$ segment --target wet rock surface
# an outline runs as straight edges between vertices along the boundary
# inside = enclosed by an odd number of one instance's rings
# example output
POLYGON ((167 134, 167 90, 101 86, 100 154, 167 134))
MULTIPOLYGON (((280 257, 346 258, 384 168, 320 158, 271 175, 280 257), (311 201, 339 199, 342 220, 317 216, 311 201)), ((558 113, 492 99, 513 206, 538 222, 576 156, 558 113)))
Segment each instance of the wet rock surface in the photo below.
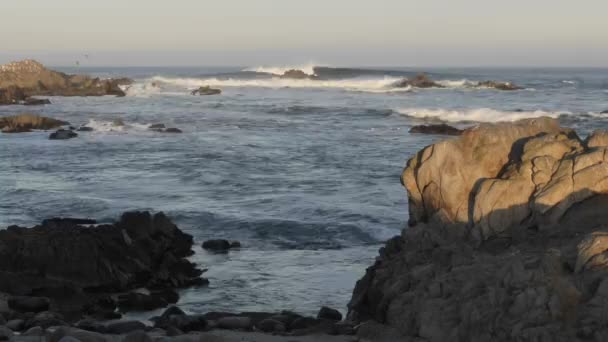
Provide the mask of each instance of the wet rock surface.
POLYGON ((209 86, 202 86, 197 89, 193 90, 190 95, 200 95, 204 96, 213 95, 218 95, 222 93, 221 89, 213 88, 209 86))
POLYGON ((29 132, 32 130, 45 130, 57 128, 69 124, 68 122, 63 121, 52 118, 44 117, 28 113, 18 114, 20 115, 0 117, 0 130, 5 133, 12 133, 29 132))
POLYGON ((608 290, 608 241, 607 214, 603 209, 608 202, 608 163, 604 160, 608 147, 602 137, 605 132, 596 132, 584 142, 570 129, 560 127, 555 119, 541 118, 509 123, 482 125, 466 130, 462 136, 426 147, 410 160, 401 178, 409 197, 410 226, 383 247, 376 262, 356 285, 349 307, 349 320, 356 322, 374 322, 382 327, 364 331, 368 335, 381 334, 382 330, 391 331, 405 341, 603 341, 608 332, 601 312, 606 309, 608 290))

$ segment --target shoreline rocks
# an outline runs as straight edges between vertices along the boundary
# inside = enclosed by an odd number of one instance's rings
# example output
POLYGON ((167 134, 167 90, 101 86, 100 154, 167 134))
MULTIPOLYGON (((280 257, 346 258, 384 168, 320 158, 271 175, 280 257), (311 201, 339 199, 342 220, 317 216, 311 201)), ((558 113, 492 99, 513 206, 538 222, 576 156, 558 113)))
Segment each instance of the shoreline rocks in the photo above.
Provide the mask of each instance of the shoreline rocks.
MULTIPOLYGON (((48 298, 52 310, 77 318, 85 314, 94 315, 114 312, 120 303, 113 296, 140 288, 151 289, 150 295, 180 288, 207 284, 201 276, 203 272, 185 258, 192 254, 193 237, 182 232, 162 212, 152 215, 147 212, 131 212, 123 214, 118 223, 112 224, 84 226, 71 219, 46 220, 43 224, 30 228, 12 226, 0 231, 0 291, 15 296, 48 298)), ((169 296, 175 299, 162 301, 160 307, 167 305, 169 301, 176 301, 174 292, 169 296)))
POLYGON ((49 140, 66 140, 74 138, 78 136, 79 135, 70 129, 60 129, 55 132, 51 133, 49 136, 49 140))
POLYGON ((357 283, 349 307, 348 319, 356 323, 370 322, 376 327, 370 334, 389 332, 405 341, 423 340, 431 342, 450 341, 603 341, 608 334, 603 314, 608 300, 608 238, 606 206, 608 202, 608 172, 606 131, 595 132, 584 142, 572 130, 560 127, 556 119, 540 118, 509 123, 487 124, 468 129, 458 138, 438 142, 423 149, 410 159, 402 175, 402 183, 407 191, 409 199, 410 227, 386 243, 376 261, 357 283))
POLYGON ((476 87, 483 88, 490 88, 505 91, 523 90, 521 89, 524 89, 510 82, 485 81, 481 81, 477 83, 476 87))
POLYGON ((414 88, 444 88, 444 86, 432 80, 428 75, 422 73, 417 75, 412 78, 406 78, 394 84, 394 87, 399 88, 413 87, 414 88))
POLYGON ((203 242, 202 247, 203 249, 215 252, 226 252, 231 249, 237 249, 241 248, 241 243, 237 241, 233 241, 231 242, 227 240, 223 239, 214 239, 208 240, 203 242))

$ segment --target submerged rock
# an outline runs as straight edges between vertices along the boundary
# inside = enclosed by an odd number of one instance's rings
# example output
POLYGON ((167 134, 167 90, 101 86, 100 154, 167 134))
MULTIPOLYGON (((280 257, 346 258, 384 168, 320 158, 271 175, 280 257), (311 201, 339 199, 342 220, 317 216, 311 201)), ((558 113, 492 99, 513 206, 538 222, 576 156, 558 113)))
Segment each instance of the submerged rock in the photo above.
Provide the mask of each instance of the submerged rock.
POLYGON ((342 319, 342 314, 337 310, 327 307, 322 307, 318 313, 317 316, 318 319, 325 319, 335 321, 341 321, 342 319))
POLYGON ((450 126, 446 124, 434 124, 432 125, 420 125, 414 126, 410 129, 410 133, 428 134, 445 135, 462 135, 463 130, 450 126))
POLYGON ((14 116, 0 117, 0 129, 5 133, 9 133, 28 132, 34 129, 39 130, 45 130, 57 128, 69 124, 68 122, 46 117, 43 117, 28 113, 24 113, 14 116))
POLYGON ((197 89, 196 89, 191 92, 191 95, 215 95, 220 94, 222 93, 221 89, 212 88, 209 86, 202 86, 197 89))
POLYGON ((594 340, 608 332, 603 314, 608 298, 608 232, 606 228, 608 196, 608 147, 599 143, 590 148, 570 129, 560 127, 557 119, 541 118, 510 123, 486 124, 466 130, 461 137, 436 143, 423 149, 409 161, 401 179, 408 193, 411 227, 387 242, 376 262, 357 283, 349 307, 348 319, 355 322, 375 321, 398 333, 402 340, 449 341, 573 341, 594 340))
POLYGON ((65 140, 77 137, 79 135, 71 130, 60 129, 55 132, 50 134, 49 137, 50 140, 65 140))
POLYGON ((181 130, 177 128, 168 128, 164 130, 161 132, 168 133, 183 133, 182 130, 181 130))

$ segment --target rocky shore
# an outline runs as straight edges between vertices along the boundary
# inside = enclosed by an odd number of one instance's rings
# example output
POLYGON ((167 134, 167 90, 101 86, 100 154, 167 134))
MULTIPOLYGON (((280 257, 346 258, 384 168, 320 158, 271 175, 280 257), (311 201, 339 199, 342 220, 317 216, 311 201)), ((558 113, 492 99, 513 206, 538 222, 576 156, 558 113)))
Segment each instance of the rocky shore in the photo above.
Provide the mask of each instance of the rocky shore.
POLYGON ((561 127, 555 119, 541 118, 510 123, 486 124, 465 130, 460 137, 442 141, 424 148, 409 160, 401 178, 409 197, 410 227, 387 243, 376 262, 356 285, 349 307, 348 318, 353 322, 374 322, 376 340, 428 341, 607 341, 606 313, 608 309, 608 231, 605 226, 607 216, 608 180, 608 133, 599 130, 583 141, 573 130, 561 127))
MULTIPOLYGON (((207 285, 209 281, 201 276, 204 272, 186 258, 192 254, 193 238, 179 229, 163 213, 127 212, 115 224, 99 224, 89 219, 57 218, 49 219, 32 228, 12 226, 0 231, 0 340, 31 341, 147 341, 158 340, 197 341, 240 341, 244 335, 257 332, 259 341, 284 341, 289 336, 320 336, 321 341, 347 341, 344 336, 354 335, 354 326, 342 321, 342 315, 338 310, 322 307, 316 317, 307 317, 288 311, 269 313, 261 312, 188 314, 173 305, 179 300, 178 288, 207 285), (148 321, 121 320, 122 314, 131 311, 147 311, 167 307, 161 316, 150 317, 148 321)), ((202 244, 212 250, 221 250, 223 240, 213 240, 202 244)), ((232 241, 228 248, 237 248, 241 245, 232 241)))

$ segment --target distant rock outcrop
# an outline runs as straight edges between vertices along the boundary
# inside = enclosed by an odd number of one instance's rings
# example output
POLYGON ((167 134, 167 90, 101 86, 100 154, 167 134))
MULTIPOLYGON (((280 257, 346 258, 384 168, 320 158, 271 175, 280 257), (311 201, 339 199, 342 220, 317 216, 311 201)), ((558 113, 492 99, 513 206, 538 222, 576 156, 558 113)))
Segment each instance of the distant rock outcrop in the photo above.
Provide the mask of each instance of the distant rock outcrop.
POLYGON ((304 71, 296 69, 292 69, 287 71, 286 71, 280 76, 281 78, 292 79, 307 79, 311 78, 310 75, 306 74, 304 71))
POLYGON ((555 119, 541 118, 510 123, 486 124, 466 130, 461 137, 436 143, 421 150, 409 162, 402 175, 402 182, 407 190, 409 199, 410 227, 388 242, 375 263, 357 284, 349 306, 349 319, 360 322, 371 320, 390 326, 386 330, 399 331, 403 341, 604 341, 608 336, 605 313, 608 308, 608 175, 608 132, 594 132, 586 141, 582 141, 572 130, 560 127, 555 119))
MULTIPOLYGON (((108 95, 125 96, 125 94, 120 88, 120 86, 132 83, 132 80, 125 78, 104 80, 83 75, 70 75, 45 68, 43 65, 33 60, 26 60, 11 63, 0 66, 0 104, 19 104, 23 102, 28 103, 27 98, 34 96, 99 96, 108 95)), ((40 102, 30 101, 30 104, 41 104, 40 102)))
POLYGON ((28 132, 34 129, 39 130, 45 130, 57 128, 69 124, 68 122, 46 117, 43 117, 27 113, 14 116, 0 117, 0 130, 5 133, 11 133, 28 132))
POLYGON ((444 88, 444 86, 432 80, 427 74, 421 73, 412 78, 407 78, 400 81, 393 85, 398 88, 412 87, 417 88, 444 88))

